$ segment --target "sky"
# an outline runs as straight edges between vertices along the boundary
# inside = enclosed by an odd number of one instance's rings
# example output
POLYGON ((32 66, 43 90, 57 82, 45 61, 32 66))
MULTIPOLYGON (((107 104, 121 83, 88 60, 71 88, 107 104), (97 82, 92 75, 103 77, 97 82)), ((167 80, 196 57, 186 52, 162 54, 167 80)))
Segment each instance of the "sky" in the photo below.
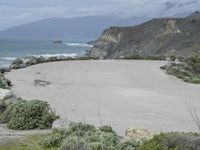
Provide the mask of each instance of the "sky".
POLYGON ((154 18, 171 16, 175 16, 179 14, 183 14, 193 12, 200 9, 200 0, 0 0, 0 31, 10 27, 31 22, 34 21, 54 17, 71 18, 75 17, 92 16, 111 16, 123 18, 134 17, 141 17, 154 18))

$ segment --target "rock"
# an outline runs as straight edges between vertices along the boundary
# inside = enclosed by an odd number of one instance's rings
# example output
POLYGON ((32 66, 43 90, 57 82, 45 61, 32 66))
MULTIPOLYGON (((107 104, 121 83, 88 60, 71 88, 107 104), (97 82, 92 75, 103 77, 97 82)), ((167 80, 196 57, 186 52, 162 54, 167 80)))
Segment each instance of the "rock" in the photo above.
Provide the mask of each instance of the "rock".
POLYGON ((154 134, 153 133, 151 130, 143 127, 137 128, 132 127, 128 128, 125 132, 125 140, 130 140, 135 142, 136 143, 143 143, 143 142, 152 138, 154 134))
POLYGON ((175 59, 174 63, 175 61, 175 64, 179 65, 177 64, 181 64, 182 63, 178 60, 180 59, 175 59))
POLYGON ((74 57, 62 56, 54 56, 50 57, 40 56, 33 56, 29 57, 19 58, 12 62, 11 66, 10 64, 10 69, 15 69, 26 68, 26 67, 42 63, 49 62, 58 61, 69 60, 74 59, 74 57))
POLYGON ((88 53, 93 57, 97 57, 107 59, 113 59, 121 57, 119 56, 131 57, 132 55, 147 56, 168 56, 172 55, 179 56, 200 55, 199 51, 200 23, 200 13, 195 13, 185 18, 172 18, 154 19, 143 24, 131 27, 111 27, 105 30, 102 35, 95 43, 88 53))
POLYGON ((95 57, 91 57, 86 55, 82 56, 71 56, 59 55, 57 56, 33 56, 29 57, 19 58, 12 62, 9 68, 11 69, 15 69, 26 68, 26 67, 42 63, 58 61, 62 61, 79 60, 85 60, 98 59, 95 57))
POLYGON ((119 56, 118 60, 119 59, 124 59, 126 57, 124 56, 119 56))
POLYGON ((90 41, 86 43, 89 45, 93 45, 97 42, 95 41, 90 41))
POLYGON ((10 67, 3 67, 1 68, 0 69, 0 73, 10 72, 8 71, 10 71, 10 67))
POLYGON ((16 59, 15 62, 14 60, 10 66, 11 70, 12 69, 25 68, 26 67, 26 63, 25 59, 18 58, 20 59, 16 59))
POLYGON ((11 90, 5 89, 0 88, 0 99, 2 99, 6 97, 12 96, 13 94, 11 90))

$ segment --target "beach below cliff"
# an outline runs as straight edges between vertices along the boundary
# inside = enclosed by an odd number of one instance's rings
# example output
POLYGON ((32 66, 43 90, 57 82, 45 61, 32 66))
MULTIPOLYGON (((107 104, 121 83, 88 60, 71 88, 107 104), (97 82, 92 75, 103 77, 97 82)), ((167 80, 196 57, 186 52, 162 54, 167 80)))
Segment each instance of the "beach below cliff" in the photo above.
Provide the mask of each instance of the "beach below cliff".
POLYGON ((187 105, 191 105, 197 107, 199 103, 200 93, 200 85, 185 83, 175 77, 167 75, 159 68, 168 62, 162 61, 134 60, 88 60, 86 61, 76 61, 54 62, 40 64, 21 69, 11 71, 5 74, 6 78, 12 81, 13 86, 12 89, 16 96, 21 97, 28 100, 37 99, 48 101, 51 105, 61 117, 60 123, 71 121, 81 121, 97 125, 108 124, 113 126, 119 134, 124 134, 125 129, 132 126, 136 127, 143 126, 151 129, 156 132, 165 131, 197 131, 197 128, 193 122, 187 105))

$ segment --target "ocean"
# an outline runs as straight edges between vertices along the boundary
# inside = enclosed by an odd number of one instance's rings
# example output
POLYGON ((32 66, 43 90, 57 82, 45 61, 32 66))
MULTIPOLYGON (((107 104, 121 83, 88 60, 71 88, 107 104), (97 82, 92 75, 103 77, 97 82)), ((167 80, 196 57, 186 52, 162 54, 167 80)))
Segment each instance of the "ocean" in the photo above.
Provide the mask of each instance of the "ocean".
POLYGON ((85 51, 90 49, 91 45, 86 44, 86 43, 91 40, 71 40, 63 41, 63 43, 59 43, 55 44, 50 40, 8 40, 0 39, 0 67, 10 65, 11 62, 17 58, 28 56, 56 56, 60 55, 65 56, 73 56, 82 55, 86 52, 85 51))

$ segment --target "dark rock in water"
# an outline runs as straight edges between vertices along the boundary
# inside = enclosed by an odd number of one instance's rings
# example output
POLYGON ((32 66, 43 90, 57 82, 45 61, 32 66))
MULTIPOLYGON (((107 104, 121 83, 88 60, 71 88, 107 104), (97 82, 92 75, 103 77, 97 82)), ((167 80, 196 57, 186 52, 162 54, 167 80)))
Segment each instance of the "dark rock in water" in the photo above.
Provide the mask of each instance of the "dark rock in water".
POLYGON ((93 45, 97 42, 95 41, 90 41, 86 43, 89 45, 93 45))
POLYGON ((173 55, 177 56, 177 55, 181 56, 200 55, 200 13, 196 11, 195 13, 185 18, 172 18, 154 19, 150 21, 137 26, 129 27, 112 27, 105 30, 100 38, 96 41, 94 45, 90 50, 88 54, 89 56, 103 58, 108 58, 131 57, 132 55, 147 56, 169 56, 173 55))

